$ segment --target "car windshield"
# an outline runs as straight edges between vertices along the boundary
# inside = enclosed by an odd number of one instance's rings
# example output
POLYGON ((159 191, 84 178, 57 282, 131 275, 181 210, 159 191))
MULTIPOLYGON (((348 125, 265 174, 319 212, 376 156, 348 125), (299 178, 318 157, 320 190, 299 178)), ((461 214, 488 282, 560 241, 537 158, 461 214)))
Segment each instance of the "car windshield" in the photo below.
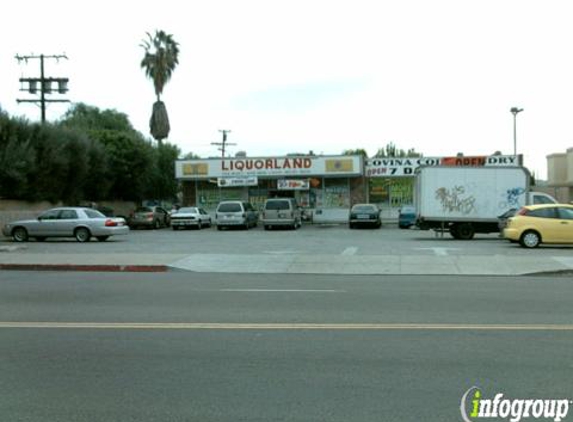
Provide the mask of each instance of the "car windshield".
POLYGON ((242 210, 240 204, 236 203, 225 203, 219 205, 218 212, 242 212, 242 210))
POLYGON ((290 208, 289 203, 289 201, 285 200, 268 200, 266 204, 266 210, 287 210, 290 208))
POLYGON ((357 205, 352 208, 352 212, 376 212, 376 207, 371 205, 357 205))
POLYGON ((197 213, 197 209, 193 207, 182 207, 184 208, 180 208, 176 213, 197 213))

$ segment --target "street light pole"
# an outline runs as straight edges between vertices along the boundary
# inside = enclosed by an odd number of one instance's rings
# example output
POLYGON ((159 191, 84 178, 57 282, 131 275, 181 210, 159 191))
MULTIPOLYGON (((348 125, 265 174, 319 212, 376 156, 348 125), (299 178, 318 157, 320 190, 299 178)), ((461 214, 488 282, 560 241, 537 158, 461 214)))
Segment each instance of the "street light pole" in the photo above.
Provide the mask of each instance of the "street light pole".
POLYGON ((514 131, 513 129, 514 135, 514 156, 517 155, 516 146, 516 120, 517 114, 523 111, 523 108, 512 107, 510 110, 510 111, 513 115, 514 131))

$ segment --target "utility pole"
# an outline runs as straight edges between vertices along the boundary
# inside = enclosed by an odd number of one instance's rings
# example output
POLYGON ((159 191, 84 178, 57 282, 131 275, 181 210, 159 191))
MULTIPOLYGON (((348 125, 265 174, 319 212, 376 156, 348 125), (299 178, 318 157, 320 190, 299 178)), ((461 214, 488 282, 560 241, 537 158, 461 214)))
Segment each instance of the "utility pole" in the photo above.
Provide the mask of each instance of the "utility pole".
POLYGON ((32 94, 36 94, 38 90, 38 85, 39 83, 40 99, 17 99, 17 103, 25 102, 36 103, 40 103, 41 111, 41 120, 44 124, 46 120, 46 103, 63 102, 70 102, 66 99, 49 99, 45 96, 52 93, 52 82, 56 82, 58 85, 57 92, 60 94, 65 94, 68 90, 68 86, 69 78, 62 78, 46 77, 45 74, 44 59, 54 59, 58 61, 61 59, 68 59, 65 54, 59 55, 41 55, 30 55, 24 56, 16 55, 15 57, 19 62, 24 61, 27 63, 30 59, 40 59, 40 77, 30 78, 20 78, 21 87, 19 91, 26 91, 32 94), (28 84, 28 88, 23 87, 26 82, 28 84))
POLYGON ((222 142, 212 142, 211 145, 214 145, 219 146, 218 150, 222 151, 222 160, 224 159, 225 155, 226 146, 229 145, 238 145, 236 144, 227 142, 227 133, 231 133, 231 130, 220 130, 218 131, 223 133, 223 135, 222 142))

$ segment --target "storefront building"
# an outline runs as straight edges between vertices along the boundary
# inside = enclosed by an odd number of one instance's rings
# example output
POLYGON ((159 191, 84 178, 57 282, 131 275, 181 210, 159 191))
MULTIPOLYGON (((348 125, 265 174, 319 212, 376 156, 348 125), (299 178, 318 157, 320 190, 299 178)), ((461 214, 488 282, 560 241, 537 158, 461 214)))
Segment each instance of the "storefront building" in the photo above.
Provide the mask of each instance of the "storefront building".
POLYGON ((523 158, 519 156, 490 155, 492 156, 466 156, 432 157, 398 158, 394 157, 384 158, 371 158, 366 161, 364 173, 368 183, 368 201, 377 205, 386 213, 386 217, 394 217, 401 206, 414 204, 414 188, 416 169, 422 166, 520 166, 523 158))
POLYGON ((183 205, 198 205, 209 211, 213 211, 221 200, 241 200, 248 201, 260 210, 266 199, 276 197, 293 197, 304 208, 312 210, 322 209, 339 210, 348 210, 351 204, 366 201, 367 188, 363 174, 363 161, 361 156, 282 156, 278 157, 249 157, 214 159, 180 160, 175 164, 176 178, 182 182, 183 190, 183 205))

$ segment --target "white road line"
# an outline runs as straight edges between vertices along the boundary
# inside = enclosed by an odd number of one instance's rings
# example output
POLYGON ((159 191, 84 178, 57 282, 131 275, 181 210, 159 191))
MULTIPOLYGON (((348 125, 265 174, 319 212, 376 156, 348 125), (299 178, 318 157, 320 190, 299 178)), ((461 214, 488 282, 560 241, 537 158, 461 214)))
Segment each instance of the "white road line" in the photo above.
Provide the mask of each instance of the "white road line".
POLYGON ((436 256, 449 256, 448 251, 449 250, 457 250, 460 248, 455 248, 435 247, 430 247, 428 248, 416 248, 414 249, 421 250, 432 250, 436 256))
POLYGON ((345 293, 345 290, 340 290, 318 289, 219 289, 218 292, 256 292, 254 293, 261 292, 287 292, 304 293, 308 292, 313 293, 345 293))
POLYGON ((431 330, 456 331, 573 331, 573 324, 427 324, 405 323, 207 323, 129 323, 97 322, 0 322, 0 329, 23 329, 27 328, 36 329, 142 329, 173 330, 177 329, 192 330, 376 330, 381 331, 404 330, 413 330, 426 331, 431 330))
POLYGON ((554 260, 569 268, 573 268, 573 258, 571 257, 552 257, 554 260))
POLYGON ((352 256, 356 254, 358 250, 358 247, 347 247, 341 254, 341 255, 346 256, 352 256))

